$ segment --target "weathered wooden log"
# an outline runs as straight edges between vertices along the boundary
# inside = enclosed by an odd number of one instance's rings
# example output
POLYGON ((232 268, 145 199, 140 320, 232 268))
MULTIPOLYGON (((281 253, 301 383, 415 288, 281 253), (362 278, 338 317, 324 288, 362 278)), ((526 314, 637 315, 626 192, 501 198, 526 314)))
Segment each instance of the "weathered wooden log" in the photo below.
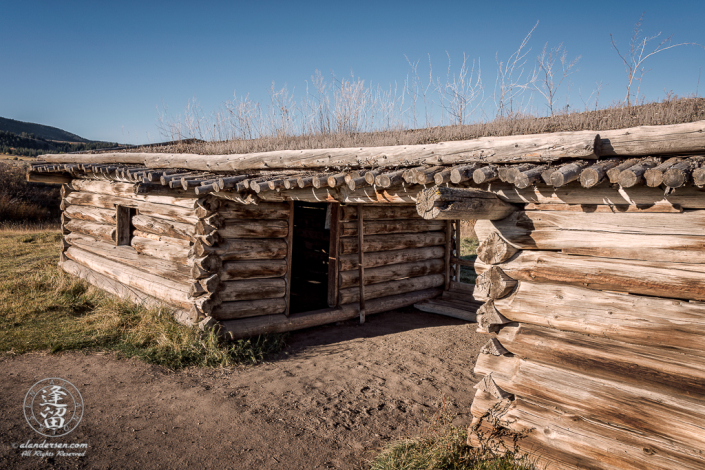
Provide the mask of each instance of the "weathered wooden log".
POLYGON ((196 256, 201 257, 211 253, 216 255, 224 261, 251 260, 285 259, 287 250, 286 243, 283 239, 279 238, 277 239, 224 239, 216 246, 211 247, 197 240, 194 246, 194 252, 196 256))
POLYGON ((662 178, 665 185, 670 188, 679 188, 686 184, 690 179, 695 164, 692 160, 686 159, 688 160, 681 161, 673 165, 664 172, 662 178))
POLYGON ((479 164, 472 164, 470 165, 464 165, 453 167, 451 171, 450 181, 454 184, 458 184, 465 181, 469 181, 473 180, 474 171, 479 168, 479 164))
POLYGON ((341 186, 346 183, 345 181, 346 173, 339 173, 337 174, 331 175, 327 178, 327 182, 328 186, 332 188, 336 188, 341 186))
POLYGON ((235 280, 251 279, 258 278, 268 278, 279 277, 285 275, 287 271, 287 263, 285 259, 280 260, 256 260, 234 261, 228 261, 223 263, 221 274, 220 276, 222 281, 235 280))
POLYGON ((542 466, 553 468, 627 469, 640 468, 667 470, 674 468, 699 469, 705 461, 690 448, 685 452, 681 446, 664 440, 654 442, 631 428, 614 426, 611 422, 598 422, 558 410, 554 406, 519 397, 513 400, 504 399, 499 403, 491 403, 499 400, 487 392, 479 391, 476 400, 482 404, 483 412, 472 406, 472 413, 481 419, 475 426, 483 427, 481 431, 493 436, 494 445, 501 445, 496 441, 503 441, 510 450, 519 442, 520 449, 531 449, 531 459, 541 462, 542 466), (492 424, 501 423, 501 430, 494 430, 492 424))
POLYGON ((489 300, 478 308, 477 313, 478 332, 487 333, 494 333, 498 332, 500 327, 511 322, 511 321, 503 316, 496 308, 493 300, 489 300))
POLYGON ((421 191, 418 196, 417 207, 418 213, 425 219, 453 220, 470 219, 476 220, 481 219, 496 220, 504 218, 516 210, 514 206, 501 200, 493 194, 485 191, 470 189, 465 189, 446 187, 435 187, 421 191))
MULTIPOLYGON (((234 202, 227 201, 218 208, 218 214, 225 219, 287 219, 289 212, 288 203, 269 203, 263 202, 256 204, 245 205, 234 202)), ((198 217, 204 218, 210 215, 209 211, 199 209, 195 210, 198 217)))
POLYGON ((494 302, 495 308, 505 317, 512 321, 577 333, 597 336, 627 343, 679 350, 688 355, 705 356, 705 346, 702 341, 705 330, 705 306, 700 303, 650 297, 601 292, 567 285, 520 281, 516 292, 511 296, 494 302))
POLYGON ((517 281, 513 279, 501 268, 497 266, 491 266, 489 269, 481 273, 477 278, 473 295, 476 300, 483 301, 498 299, 506 296, 515 288, 517 281))
POLYGON ((637 164, 643 160, 641 159, 629 159, 627 160, 622 160, 618 165, 614 166, 607 170, 606 174, 608 179, 611 184, 617 184, 621 172, 637 164))
POLYGON ((116 214, 115 210, 95 208, 87 206, 69 205, 63 212, 63 214, 72 219, 78 219, 86 221, 112 225, 116 224, 116 214))
POLYGON ((481 241, 477 249, 477 257, 486 264, 497 264, 505 262, 513 256, 518 250, 501 237, 498 232, 494 231, 481 241))
MULTIPOLYGON (((418 233, 438 231, 443 230, 444 226, 444 221, 424 220, 399 220, 395 221, 391 220, 371 220, 364 223, 364 235, 398 234, 396 233, 418 233)), ((356 236, 358 232, 356 220, 342 223, 342 229, 341 236, 356 236)))
POLYGON ((510 354, 501 344, 496 338, 492 338, 481 348, 480 353, 483 354, 489 354, 495 356, 505 356, 510 354))
POLYGON ((603 156, 617 155, 622 156, 641 156, 665 154, 691 154, 701 152, 705 145, 705 121, 697 121, 691 123, 668 125, 635 127, 626 129, 610 130, 601 132, 601 142, 599 154, 603 156))
POLYGON ((516 327, 506 326, 497 334, 497 338, 509 351, 520 357, 606 379, 634 385, 646 390, 664 393, 673 393, 684 397, 702 396, 705 391, 705 368, 701 362, 677 352, 672 352, 666 349, 612 341, 604 338, 522 324, 516 327))
POLYGON ((658 160, 648 159, 640 162, 622 171, 619 175, 617 181, 623 188, 630 188, 644 181, 644 173, 648 170, 658 166, 658 160))
MULTIPOLYGON (((389 265, 366 269, 364 276, 366 286, 368 285, 387 282, 402 279, 443 273, 444 263, 442 259, 431 260, 389 265)), ((357 270, 339 272, 339 285, 341 289, 350 287, 359 286, 359 270, 357 270)))
POLYGON ((259 316, 283 313, 286 308, 286 303, 284 298, 273 298, 267 299, 246 301, 224 302, 220 305, 214 308, 211 315, 214 319, 221 320, 226 320, 238 318, 254 317, 259 316))
POLYGON ((191 241, 195 241, 195 227, 191 225, 143 215, 136 215, 132 217, 132 225, 140 231, 152 233, 159 235, 191 241))
POLYGON ((423 170, 426 166, 420 166, 418 167, 407 168, 402 171, 402 178, 404 183, 409 184, 416 184, 415 172, 419 170, 423 170))
MULTIPOLYGON (((353 178, 347 181, 347 185, 350 190, 353 191, 370 185, 367 180, 368 179, 364 176, 359 176, 361 177, 353 178)), ((365 174, 370 173, 369 171, 365 174)))
MULTIPOLYGON (((307 313, 294 315, 288 317, 282 314, 248 318, 240 320, 223 321, 220 323, 224 335, 232 339, 246 338, 257 335, 272 333, 279 333, 296 330, 353 319, 359 316, 357 303, 307 313)), ((404 307, 440 295, 443 289, 428 289, 404 294, 379 298, 366 302, 366 314, 369 315, 404 307)))
POLYGON ((533 185, 541 180, 541 176, 547 167, 543 166, 535 166, 532 168, 528 169, 524 171, 515 170, 513 174, 513 180, 509 182, 511 182, 516 186, 520 188, 525 188, 531 185, 533 185))
POLYGON ((403 176, 409 170, 399 170, 394 172, 386 173, 381 173, 376 176, 375 181, 375 185, 383 188, 387 188, 401 184, 404 181, 403 176))
POLYGON ((132 234, 135 237, 139 237, 149 239, 157 242, 161 242, 169 245, 175 247, 180 247, 188 249, 191 245, 190 241, 179 238, 175 238, 157 234, 149 232, 145 232, 138 230, 134 230, 132 234))
POLYGON ((554 171, 551 172, 550 179, 550 184, 557 188, 579 179, 583 171, 589 164, 587 161, 579 161, 563 165, 554 171))
POLYGON ((293 177, 289 178, 285 178, 283 181, 285 190, 286 189, 290 189, 298 187, 298 177, 293 177))
POLYGON ((598 162, 584 169, 580 175, 580 184, 585 188, 591 188, 603 182, 608 176, 608 172, 624 162, 622 159, 614 158, 598 162))
MULTIPOLYGON (((536 230, 530 231, 505 229, 501 227, 501 232, 508 242, 517 248, 529 250, 561 250, 566 254, 583 255, 617 259, 653 261, 672 263, 698 263, 705 264, 705 244, 700 236, 663 235, 659 236, 647 234, 615 233, 602 233, 586 230, 536 230)), ((477 222, 475 229, 479 236, 483 237, 498 229, 491 225, 477 222)))
POLYGON ((562 211, 573 212, 596 213, 642 213, 646 212, 665 213, 683 213, 683 208, 665 201, 653 204, 645 205, 607 205, 585 204, 542 204, 530 203, 525 205, 524 209, 527 211, 562 211))
POLYGON ((289 150, 233 155, 154 154, 146 153, 104 153, 97 155, 68 155, 44 156, 48 163, 79 163, 83 162, 140 164, 152 168, 183 168, 202 171, 228 171, 323 168, 362 168, 383 164, 386 168, 406 163, 411 165, 456 164, 484 161, 492 163, 524 161, 535 162, 552 161, 564 158, 596 158, 596 150, 601 141, 595 133, 590 131, 577 132, 501 137, 489 137, 467 141, 458 141, 429 144, 344 149, 289 150))
MULTIPOLYGON (((408 262, 417 262, 443 258, 444 250, 442 246, 431 246, 433 247, 405 249, 367 253, 365 257, 365 268, 371 268, 408 262)), ((340 271, 349 271, 357 268, 357 254, 346 254, 339 257, 340 271)))
MULTIPOLYGON (((411 224, 421 220, 414 205, 397 205, 375 206, 364 206, 364 219, 368 221, 375 219, 416 219, 416 221, 411 221, 411 224)), ((341 221, 357 220, 357 205, 341 205, 342 215, 341 221)))
POLYGON ((120 183, 105 181, 78 179, 74 179, 71 184, 76 191, 82 191, 98 194, 138 200, 151 203, 176 206, 188 209, 196 209, 198 201, 192 192, 168 190, 168 193, 172 195, 167 195, 135 194, 135 185, 128 183, 120 183), (171 196, 177 194, 180 196, 171 196))
POLYGON ((61 267, 65 272, 78 277, 99 288, 117 297, 129 300, 138 305, 149 307, 162 308, 169 307, 176 321, 187 326, 192 326, 199 319, 191 314, 191 309, 183 309, 177 308, 155 297, 149 295, 135 288, 126 285, 74 261, 68 259, 61 263, 61 267))
POLYGON ((529 231, 548 230, 573 230, 631 234, 670 235, 685 235, 698 236, 702 234, 705 229, 705 211, 692 210, 680 213, 676 212, 633 212, 629 213, 613 212, 535 211, 518 212, 500 221, 492 221, 491 225, 498 228, 504 235, 505 229, 510 235, 520 229, 529 231))
POLYGON ((113 209, 118 205, 135 208, 139 209, 140 214, 152 216, 172 220, 179 222, 195 224, 198 220, 193 209, 189 209, 177 206, 164 204, 159 204, 127 198, 84 192, 71 192, 64 200, 66 205, 75 205, 90 206, 109 209, 113 209))
MULTIPOLYGON (((418 234, 406 234, 374 235, 365 237, 364 244, 364 249, 365 253, 395 250, 402 250, 410 248, 418 248, 442 245, 445 243, 445 236, 443 232, 429 232, 418 234)), ((345 237, 340 239, 341 253, 346 254, 357 253, 358 247, 357 237, 345 237)))
POLYGON ((236 186, 240 183, 242 189, 249 189, 248 176, 246 175, 237 175, 239 176, 226 177, 222 177, 218 179, 218 189, 221 191, 228 189, 232 189, 241 190, 236 186))
POLYGON ((705 188, 689 187, 683 187, 667 195, 658 188, 651 188, 644 186, 637 186, 630 188, 614 188, 604 185, 587 190, 574 183, 559 188, 533 187, 522 189, 503 183, 493 183, 481 188, 497 195, 502 200, 512 203, 571 204, 620 205, 648 205, 663 202, 669 202, 687 209, 705 209, 705 188))
POLYGON ((519 173, 530 170, 537 167, 533 164, 527 163, 521 163, 523 164, 501 166, 498 170, 498 173, 500 180, 506 183, 514 184, 514 181, 517 177, 519 173))
POLYGON ((324 173, 322 174, 314 175, 312 178, 312 186, 317 189, 328 186, 327 181, 329 176, 333 176, 332 175, 331 173, 324 173))
POLYGON ((227 219, 222 228, 218 229, 220 236, 224 238, 285 238, 288 233, 288 222, 285 220, 245 220, 227 219))
POLYGON ((71 183, 74 177, 67 173, 42 173, 31 171, 26 172, 26 180, 33 183, 56 184, 64 184, 71 183))
POLYGON ((164 174, 160 176, 159 181, 163 186, 168 185, 175 180, 180 181, 184 177, 192 176, 198 174, 197 172, 188 171, 184 172, 179 172, 166 175, 164 174))
POLYGON ((82 249, 73 246, 66 251, 66 256, 72 260, 112 279, 120 282, 127 286, 134 287, 147 294, 184 309, 189 309, 193 304, 188 295, 190 284, 175 282, 164 277, 151 274, 129 265, 116 262, 82 249))
POLYGON ((130 242, 130 244, 135 250, 139 254, 165 260, 184 265, 189 265, 193 263, 189 258, 189 248, 176 245, 168 244, 162 241, 157 241, 147 238, 134 235, 130 242))
MULTIPOLYGON (((441 286, 445 283, 443 274, 434 274, 432 275, 423 276, 408 279, 385 282, 370 285, 365 290, 366 300, 374 299, 387 296, 413 292, 419 290, 423 290, 441 286)), ((339 293, 341 305, 351 303, 359 302, 359 287, 352 287, 345 289, 341 289, 339 293)))
POLYGON ((652 187, 657 187, 661 185, 663 181, 664 172, 669 168, 674 165, 683 160, 683 158, 677 157, 668 159, 663 162, 658 164, 652 168, 646 170, 643 175, 643 178, 647 186, 652 187))
POLYGON ((75 232, 90 236, 96 239, 114 243, 116 240, 117 233, 115 225, 102 224, 90 222, 78 219, 72 219, 63 226, 70 232, 75 232))
POLYGON ((435 175, 440 173, 445 170, 445 167, 439 166, 431 166, 433 167, 417 169, 413 171, 412 176, 415 183, 422 185, 434 184, 435 180, 435 175))
POLYGON ((140 254, 130 247, 122 246, 117 247, 111 243, 101 241, 91 237, 76 233, 71 233, 64 238, 67 243, 111 260, 137 267, 150 273, 164 277, 178 282, 187 283, 191 280, 190 275, 190 269, 186 266, 145 255, 140 254))
POLYGON ((490 165, 488 166, 476 169, 473 173, 473 181, 477 184, 483 184, 493 182, 499 178, 499 171, 498 167, 490 165))
POLYGON ((284 278, 277 278, 275 279, 268 279, 229 281, 221 282, 217 294, 218 298, 224 302, 234 301, 257 300, 276 298, 285 298, 286 284, 284 278))
MULTIPOLYGON (((590 256, 578 256, 547 252, 522 251, 510 261, 500 265, 502 270, 513 279, 552 283, 561 283, 598 290, 605 290, 655 296, 676 299, 705 300, 705 290, 702 286, 705 281, 705 275, 702 271, 702 265, 696 264, 659 262, 649 261, 604 259, 590 256)), ((480 261, 476 261, 475 268, 479 273, 497 266, 489 267, 480 261)))
POLYGON ((329 202, 343 202, 353 204, 365 204, 369 203, 374 204, 401 203, 403 204, 416 203, 419 187, 415 185, 408 185, 404 186, 397 186, 384 189, 380 188, 366 187, 355 191, 351 191, 346 187, 340 188, 340 193, 329 202))
POLYGON ((447 183, 451 181, 451 178, 453 169, 451 168, 445 168, 444 170, 440 171, 434 175, 434 181, 436 185, 439 185, 447 183))
POLYGON ((371 171, 367 171, 364 175, 364 177, 367 183, 371 186, 375 184, 376 180, 376 176, 378 176, 381 172, 381 170, 369 170, 371 171))

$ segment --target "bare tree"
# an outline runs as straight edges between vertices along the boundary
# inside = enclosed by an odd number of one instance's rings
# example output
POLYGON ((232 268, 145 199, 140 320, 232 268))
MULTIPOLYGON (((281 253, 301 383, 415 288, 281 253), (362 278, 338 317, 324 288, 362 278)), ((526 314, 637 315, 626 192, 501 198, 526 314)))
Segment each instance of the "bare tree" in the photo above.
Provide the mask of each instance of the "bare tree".
POLYGON ((573 74, 577 71, 576 66, 581 57, 579 56, 569 61, 567 57, 567 51, 561 42, 557 47, 549 49, 546 42, 541 53, 537 58, 537 63, 540 76, 537 81, 538 85, 534 88, 543 96, 545 100, 551 116, 555 114, 554 108, 556 96, 560 87, 569 75, 573 74), (555 64, 558 60, 560 68, 555 64))
POLYGON ((498 59, 498 54, 496 54, 496 60, 498 67, 494 98, 497 111, 497 116, 503 117, 512 115, 515 111, 514 103, 519 96, 533 85, 538 77, 535 70, 530 74, 524 75, 527 55, 531 50, 527 48, 529 40, 539 23, 538 20, 534 26, 525 37, 517 50, 510 56, 506 62, 503 62, 498 59))
POLYGON ((440 79, 437 79, 436 88, 441 101, 441 105, 449 117, 452 124, 457 125, 462 125, 467 123, 467 119, 477 108, 481 103, 484 93, 484 89, 481 77, 481 69, 479 59, 477 65, 477 73, 475 70, 475 61, 473 60, 471 68, 467 65, 467 56, 463 53, 463 61, 457 74, 451 75, 451 62, 450 55, 446 52, 448 56, 448 65, 447 76, 444 84, 441 83, 440 79))
POLYGON ((675 44, 672 43, 672 35, 662 40, 652 49, 648 44, 656 40, 661 36, 661 32, 653 36, 644 36, 641 29, 645 13, 642 13, 634 29, 630 42, 630 46, 627 52, 623 54, 619 49, 612 34, 610 36, 612 46, 623 62, 627 75, 626 94, 624 102, 627 106, 631 106, 632 102, 638 102, 638 98, 641 82, 646 71, 643 65, 646 60, 657 54, 676 47, 688 45, 703 46, 699 44, 691 42, 686 42, 675 44), (635 82, 638 82, 637 90, 632 101, 632 88, 635 82))

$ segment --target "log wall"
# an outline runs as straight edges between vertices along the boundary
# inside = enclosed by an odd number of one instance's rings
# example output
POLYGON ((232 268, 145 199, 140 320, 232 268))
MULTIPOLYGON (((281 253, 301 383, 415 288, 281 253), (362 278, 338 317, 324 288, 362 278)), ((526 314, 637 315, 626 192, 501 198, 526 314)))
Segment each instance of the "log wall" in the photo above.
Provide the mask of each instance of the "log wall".
POLYGON ((81 179, 74 179, 62 186, 62 228, 64 239, 61 262, 66 271, 84 278, 93 284, 115 294, 152 305, 162 303, 173 307, 176 318, 183 323, 192 324, 209 313, 214 281, 211 277, 218 272, 218 260, 206 253, 196 254, 196 243, 213 243, 216 232, 207 225, 218 202, 213 199, 190 197, 135 194, 135 184, 81 179))
MULTIPOLYGON (((587 206, 545 203, 532 204, 500 221, 479 220, 474 227, 481 242, 478 252, 476 298, 485 302, 478 312, 478 330, 489 336, 475 367, 475 373, 482 375, 471 410, 470 445, 478 445, 499 427, 520 434, 519 449, 534 452, 550 468, 664 468, 705 468, 705 348, 702 341, 705 319, 705 279, 703 221, 705 211, 674 208, 671 204, 622 207, 619 212, 607 205, 587 206)), ((506 445, 512 447, 511 437, 505 437, 506 445)))
POLYGON ((213 299, 212 317, 217 320, 231 320, 249 317, 284 313, 287 309, 287 302, 289 226, 291 211, 291 203, 262 203, 255 205, 245 205, 232 201, 222 201, 218 210, 218 220, 211 222, 217 227, 218 241, 210 246, 200 242, 197 243, 196 253, 208 253, 219 260, 219 279, 213 299))
POLYGON ((365 301, 439 287, 445 285, 445 261, 446 221, 426 221, 421 218, 413 205, 376 206, 364 205, 342 205, 340 213, 340 227, 337 305, 354 304, 360 302, 359 241, 357 223, 358 211, 363 210, 363 255, 365 301))

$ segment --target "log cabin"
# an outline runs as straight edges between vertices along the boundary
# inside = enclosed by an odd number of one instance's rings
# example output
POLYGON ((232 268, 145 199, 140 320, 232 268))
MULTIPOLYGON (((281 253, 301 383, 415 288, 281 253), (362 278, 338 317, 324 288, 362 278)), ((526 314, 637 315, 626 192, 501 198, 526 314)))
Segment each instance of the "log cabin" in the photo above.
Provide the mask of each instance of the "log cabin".
POLYGON ((369 148, 278 151, 237 155, 204 155, 130 152, 47 156, 28 170, 28 181, 62 184, 62 269, 116 295, 171 307, 178 322, 204 327, 216 326, 230 339, 292 330, 364 316, 409 305, 475 322, 487 339, 473 371, 483 377, 475 386, 468 441, 473 447, 492 442, 532 454, 549 468, 705 469, 705 163, 705 121, 675 125, 490 138, 433 144, 369 148), (460 220, 473 220, 480 243, 475 263, 460 258, 460 220), (460 282, 461 267, 472 267, 479 274, 474 288, 460 282))

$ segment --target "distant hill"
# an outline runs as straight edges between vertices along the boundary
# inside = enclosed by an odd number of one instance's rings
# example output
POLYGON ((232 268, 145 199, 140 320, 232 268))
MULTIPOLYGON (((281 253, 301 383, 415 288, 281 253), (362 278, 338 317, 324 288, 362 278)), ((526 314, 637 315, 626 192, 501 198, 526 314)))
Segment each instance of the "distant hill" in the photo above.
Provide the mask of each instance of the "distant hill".
POLYGON ((84 143, 94 142, 89 140, 55 127, 38 124, 19 121, 0 117, 0 131, 3 131, 19 135, 23 133, 32 135, 43 140, 52 141, 84 143))
POLYGON ((54 127, 14 120, 0 117, 0 154, 18 155, 34 157, 46 153, 66 153, 117 147, 120 144, 114 143, 88 140, 76 135, 54 127))

